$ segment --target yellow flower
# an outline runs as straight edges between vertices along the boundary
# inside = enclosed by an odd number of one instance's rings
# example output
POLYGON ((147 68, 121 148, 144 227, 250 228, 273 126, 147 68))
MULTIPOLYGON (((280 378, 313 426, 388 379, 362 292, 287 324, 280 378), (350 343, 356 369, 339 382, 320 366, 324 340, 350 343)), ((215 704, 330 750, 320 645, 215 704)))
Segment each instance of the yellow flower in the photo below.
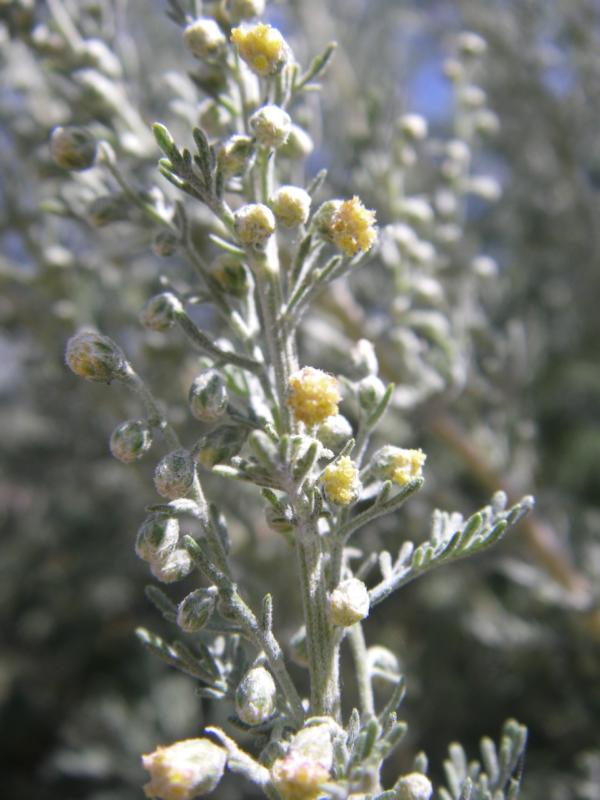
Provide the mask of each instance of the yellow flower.
POLYGON ((330 617, 333 624, 343 627, 349 627, 366 618, 369 614, 370 602, 369 594, 366 585, 361 581, 355 578, 351 578, 341 582, 330 595, 329 602, 330 617))
POLYGON ((340 203, 332 215, 330 222, 330 234, 336 246, 348 256, 352 257, 359 252, 367 252, 372 246, 376 239, 375 212, 365 208, 359 198, 356 196, 340 203))
POLYGON ((143 787, 147 797, 162 800, 190 800, 195 797, 207 794, 214 790, 222 777, 227 759, 226 751, 206 738, 179 741, 167 747, 159 747, 152 753, 142 757, 143 766, 150 774, 151 780, 143 787))
POLYGON ((306 223, 310 214, 311 197, 306 191, 298 187, 285 185, 279 188, 272 200, 272 208, 275 214, 277 221, 286 227, 295 227, 306 223))
POLYGON ((291 753, 285 757, 277 760, 272 767, 271 775, 273 783, 283 800, 316 800, 320 795, 320 786, 329 780, 330 776, 329 772, 321 762, 306 758, 299 754, 291 753))
POLYGON ((257 75, 264 77, 276 74, 288 59, 289 49, 281 33, 275 28, 267 24, 260 23, 250 27, 237 27, 232 30, 231 37, 232 42, 236 45, 240 56, 257 75))
POLYGON ((359 494, 361 486, 358 476, 358 469, 355 463, 347 456, 343 456, 333 463, 327 466, 323 472, 321 478, 328 499, 332 502, 339 505, 348 505, 356 500, 359 494))
POLYGON ((395 452, 391 461, 388 474, 393 481, 401 486, 403 486, 413 480, 422 476, 422 469, 426 459, 426 454, 420 449, 406 449, 394 448, 395 452))
POLYGON ((337 413, 340 396, 336 378, 320 370, 308 366, 290 375, 288 403, 296 419, 310 425, 319 424, 329 417, 337 413))
POLYGON ((234 222, 235 230, 241 242, 245 245, 261 249, 265 247, 270 237, 275 232, 275 218, 272 212, 266 205, 258 203, 259 204, 248 204, 238 209, 235 213, 235 218, 234 222))

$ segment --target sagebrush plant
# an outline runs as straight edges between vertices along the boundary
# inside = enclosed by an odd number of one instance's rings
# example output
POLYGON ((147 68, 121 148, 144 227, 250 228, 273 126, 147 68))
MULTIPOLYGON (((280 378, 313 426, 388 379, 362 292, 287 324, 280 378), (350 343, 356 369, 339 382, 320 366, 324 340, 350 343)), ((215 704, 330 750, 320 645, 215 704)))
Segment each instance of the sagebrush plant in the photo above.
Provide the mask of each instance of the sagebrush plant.
MULTIPOLYGON (((140 639, 168 663, 199 680, 201 695, 229 707, 232 726, 253 740, 243 749, 222 729, 211 725, 201 738, 169 743, 143 758, 150 775, 146 795, 167 800, 185 800, 214 790, 226 768, 259 786, 267 796, 302 800, 319 797, 429 798, 433 792, 424 755, 386 791, 380 784, 381 765, 400 742, 406 726, 396 716, 405 688, 394 655, 381 646, 367 647, 362 629, 370 610, 404 585, 440 565, 479 552, 497 541, 532 506, 530 497, 508 509, 502 492, 469 519, 436 510, 429 538, 417 545, 399 540, 397 557, 350 545, 350 538, 385 515, 394 514, 423 485, 426 457, 422 450, 376 434, 389 406, 406 407, 406 395, 381 379, 375 348, 362 337, 332 375, 301 355, 318 351, 319 341, 306 324, 300 349, 297 335, 319 292, 335 280, 367 273, 370 261, 380 260, 391 271, 395 302, 394 340, 415 369, 414 404, 441 387, 437 375, 451 379, 469 335, 449 306, 418 316, 418 300, 438 291, 434 271, 444 266, 443 246, 461 235, 461 193, 495 194, 494 184, 468 176, 470 129, 445 146, 442 169, 452 190, 439 197, 439 215, 452 218, 432 230, 434 244, 414 232, 431 224, 434 212, 424 199, 403 197, 399 184, 428 131, 422 118, 406 114, 398 125, 396 159, 387 188, 385 224, 357 195, 316 201, 325 183, 324 171, 302 186, 298 165, 313 145, 293 118, 333 57, 334 44, 303 68, 280 31, 262 20, 263 2, 184 4, 172 0, 169 13, 197 65, 192 78, 205 97, 200 126, 181 129, 188 148, 159 121, 152 128, 162 154, 158 169, 176 191, 149 185, 140 190, 128 176, 127 157, 153 150, 139 114, 119 106, 118 71, 105 50, 94 48, 98 74, 78 77, 111 102, 127 132, 99 118, 96 129, 57 126, 52 133, 49 150, 58 167, 81 172, 85 199, 62 196, 59 211, 99 227, 127 218, 152 231, 154 251, 162 257, 181 256, 197 271, 194 285, 171 273, 141 310, 140 321, 155 336, 177 328, 200 355, 189 388, 189 414, 202 425, 194 440, 182 442, 169 415, 120 347, 104 333, 83 329, 68 341, 65 360, 74 372, 87 380, 125 385, 141 399, 140 416, 120 423, 110 438, 111 453, 126 464, 156 452, 155 488, 166 502, 150 506, 134 546, 159 583, 176 583, 197 568, 203 584, 181 598, 150 587, 148 596, 182 636, 170 643, 143 629, 140 639), (302 596, 303 621, 289 642, 275 629, 277 611, 267 585, 260 608, 252 609, 245 590, 243 566, 230 551, 226 510, 207 501, 203 485, 209 474, 222 481, 250 483, 261 496, 273 535, 282 534, 295 556, 297 590, 302 596), (340 648, 346 641, 354 660, 359 707, 346 708, 339 673, 340 648), (309 671, 309 698, 290 674, 288 652, 309 671), (419 327, 434 344, 425 354, 415 335, 419 327), (219 321, 218 335, 211 332, 208 307, 219 321)), ((508 722, 498 751, 488 739, 482 743, 482 765, 467 762, 460 747, 453 748, 440 798, 517 798, 526 733, 520 725, 508 722)), ((465 33, 458 45, 468 69, 486 48, 481 37, 465 33)), ((77 28, 60 3, 52 2, 55 20, 77 54, 77 28)), ((475 85, 463 87, 465 122, 483 113, 475 85)), ((455 294, 473 283, 461 280, 455 294)))

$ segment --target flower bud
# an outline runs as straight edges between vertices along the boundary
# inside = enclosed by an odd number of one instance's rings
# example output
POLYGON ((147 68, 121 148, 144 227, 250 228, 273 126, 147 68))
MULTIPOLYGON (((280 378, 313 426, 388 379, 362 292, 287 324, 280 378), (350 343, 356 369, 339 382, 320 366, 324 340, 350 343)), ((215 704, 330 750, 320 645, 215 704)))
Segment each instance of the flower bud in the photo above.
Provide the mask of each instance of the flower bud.
POLYGON ((212 276, 216 279, 223 290, 234 297, 241 298, 245 297, 248 293, 251 284, 249 274, 247 268, 236 256, 229 254, 223 254, 216 259, 212 266, 212 276))
POLYGON ((229 7, 232 21, 237 22, 254 18, 263 14, 265 7, 265 0, 230 0, 229 7))
POLYGON ((405 449, 386 445, 374 454, 371 461, 371 466, 375 475, 384 480, 389 479, 402 486, 417 478, 422 477, 422 469, 426 459, 426 454, 420 449, 405 449))
POLYGON ((216 369, 207 369, 197 376, 192 383, 189 394, 189 404, 193 416, 200 421, 211 423, 220 418, 226 412, 228 401, 228 396, 224 380, 216 369))
POLYGON ((157 331, 165 331, 172 327, 175 321, 175 313, 182 310, 181 302, 171 292, 165 292, 150 298, 143 308, 140 314, 140 320, 143 325, 150 330, 157 331))
POLYGON ((409 224, 424 225, 430 224, 433 220, 434 216, 433 211, 429 203, 421 198, 417 197, 408 197, 403 200, 401 204, 400 211, 403 217, 409 224))
POLYGON ((164 456, 155 469, 154 482, 157 492, 163 497, 173 500, 186 495, 191 488, 195 475, 195 471, 193 461, 189 452, 183 449, 177 449, 164 456))
POLYGON ((250 137, 242 135, 233 135, 221 144, 217 152, 217 161, 225 177, 230 177, 243 174, 247 166, 254 147, 253 141, 250 137))
POLYGON ((171 231, 163 230, 158 233, 155 238, 152 247, 155 254, 160 257, 169 257, 175 254, 178 242, 177 238, 171 231))
POLYGON ((357 500, 362 489, 357 466, 349 457, 343 456, 325 468, 322 474, 321 479, 327 499, 332 503, 343 506, 349 505, 357 500))
POLYGON ((181 580, 189 575, 193 569, 194 565, 190 556, 186 550, 182 549, 176 549, 163 558, 150 562, 150 569, 154 577, 158 580, 164 583, 172 583, 181 580))
POLYGON ((215 609, 217 600, 217 591, 216 587, 211 587, 206 589, 202 588, 194 591, 189 594, 179 603, 177 611, 177 625, 184 631, 188 633, 193 633, 202 629, 207 623, 215 609))
POLYGON ((484 175, 475 175, 470 178, 467 183, 467 189, 470 193, 479 197, 489 202, 493 202, 498 200, 502 193, 500 185, 497 180, 490 176, 484 175))
POLYGON ((235 212, 235 230, 242 244, 259 249, 264 249, 269 239, 275 230, 275 217, 269 208, 263 204, 249 204, 243 206, 235 212))
POLYGON ((96 158, 97 150, 97 143, 93 136, 83 128, 71 127, 55 127, 51 134, 50 143, 50 151, 52 158, 57 165, 65 169, 79 171, 85 170, 93 166, 96 158))
POLYGON ((210 793, 215 789, 223 776, 227 758, 226 751, 208 739, 200 738, 179 741, 167 747, 159 747, 152 753, 142 756, 143 767, 150 773, 150 781, 143 787, 147 797, 162 800, 187 800, 210 793))
POLYGON ((83 331, 68 339, 65 356, 66 363, 75 374, 88 380, 110 383, 114 379, 122 379, 128 374, 129 366, 124 354, 115 342, 108 337, 92 331, 83 331))
POLYGON ((485 106, 487 99, 486 94, 482 88, 476 85, 470 84, 461 88, 458 93, 458 99, 463 105, 470 109, 479 109, 485 106))
POLYGON ((201 60, 209 61, 216 58, 225 52, 227 42, 226 38, 221 29, 215 20, 210 18, 200 18, 188 25, 183 32, 184 43, 193 56, 201 60))
POLYGON ((423 773, 414 772, 400 778, 393 787, 397 794, 397 800, 430 800, 433 790, 433 786, 427 777, 423 773))
POLYGON ((296 420, 301 421, 308 425, 315 425, 320 423, 330 416, 337 414, 340 395, 336 378, 320 370, 309 367, 305 367, 291 374, 289 381, 288 403, 296 420))
POLYGON ((311 197, 306 191, 298 187, 292 186, 282 186, 275 194, 271 202, 271 206, 278 223, 286 227, 295 227, 305 224, 309 217, 311 202, 311 197))
POLYGON ((236 46, 240 56, 248 65, 252 71, 261 77, 267 77, 275 74, 281 70, 290 57, 289 48, 282 35, 277 29, 267 24, 261 23, 248 27, 239 27, 232 29, 231 40, 236 46))
POLYGON ((124 463, 131 463, 143 457, 146 452, 148 452, 152 444, 152 436, 151 431, 145 420, 129 420, 120 424, 113 432, 110 439, 110 449, 113 456, 124 463))
POLYGON ((99 196, 89 203, 85 212, 85 217, 89 224, 94 227, 104 227, 112 223, 125 220, 127 216, 127 208, 122 195, 116 194, 99 196))
POLYGON ((271 768, 271 778, 282 800, 316 800, 320 795, 320 786, 330 780, 333 763, 333 748, 328 724, 322 724, 305 727, 292 738, 288 752, 285 756, 276 760, 271 768))
POLYGON ((291 127, 291 119, 285 110, 276 105, 266 105, 256 111, 249 119, 249 125, 259 144, 268 148, 276 148, 284 144, 289 135, 291 127))
POLYGON ((196 461, 207 470, 219 463, 227 462, 240 451, 247 437, 247 431, 240 426, 226 425, 218 428, 200 439, 194 449, 196 461))
POLYGON ((317 437, 322 444, 327 448, 335 452, 341 449, 353 435, 352 427, 349 421, 343 415, 336 414, 329 417, 322 422, 317 431, 317 437))
POLYGON ((358 397, 361 408, 368 411, 373 409, 380 402, 384 395, 386 390, 385 384, 375 375, 371 375, 362 379, 358 385, 358 397))
POLYGON ((341 582, 331 594, 329 604, 331 621, 335 625, 343 627, 349 627, 367 617, 369 613, 370 602, 367 587, 363 582, 355 578, 351 578, 341 582))
POLYGON ((464 31, 457 37, 457 49, 460 55, 468 57, 475 57, 483 55, 487 49, 487 44, 484 38, 475 32, 464 31))
POLYGON ((275 683, 270 672, 262 666, 257 666, 249 670, 240 683, 236 691, 235 704, 237 714, 241 721, 250 726, 260 725, 272 716, 276 707, 276 698, 277 692, 275 683))
POLYGON ((290 159, 299 160, 307 157, 314 151, 314 144, 312 139, 308 133, 302 128, 296 124, 292 124, 288 138, 284 145, 282 145, 278 152, 278 156, 283 156, 290 159))
POLYGON ((147 517, 138 530, 135 546, 135 551, 138 557, 150 563, 166 559, 167 555, 174 551, 179 541, 179 523, 177 519, 156 514, 147 517))
POLYGON ((415 142, 420 141, 426 138, 428 130, 427 121, 421 116, 417 114, 406 114, 399 118, 398 124, 401 133, 408 141, 415 142))
POLYGON ((476 131, 483 135, 492 135, 498 132, 500 128, 500 122, 498 116, 492 111, 488 109, 482 109, 473 116, 473 124, 476 131))

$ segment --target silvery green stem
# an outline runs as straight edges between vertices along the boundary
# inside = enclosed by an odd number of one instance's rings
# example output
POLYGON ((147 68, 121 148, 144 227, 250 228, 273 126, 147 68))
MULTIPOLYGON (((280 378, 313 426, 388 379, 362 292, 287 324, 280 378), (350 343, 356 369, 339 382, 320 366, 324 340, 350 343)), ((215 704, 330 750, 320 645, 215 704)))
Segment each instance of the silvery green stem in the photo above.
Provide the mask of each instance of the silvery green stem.
POLYGON ((254 643, 258 650, 264 652, 270 668, 288 704, 296 725, 301 726, 304 719, 304 711, 301 699, 286 668, 282 650, 271 630, 262 628, 256 616, 240 595, 235 584, 228 575, 212 564, 197 541, 187 535, 184 539, 185 546, 198 567, 218 588, 221 597, 227 605, 250 640, 254 643))
POLYGON ((302 593, 304 619, 306 627, 307 649, 311 682, 311 715, 327 715, 336 716, 339 712, 339 672, 338 649, 335 645, 333 628, 330 621, 325 571, 325 558, 321 537, 312 521, 306 519, 300 520, 296 534, 296 545, 302 593))
POLYGON ((269 360, 273 367, 275 379, 275 385, 283 429, 290 430, 290 415, 286 400, 289 377, 294 368, 291 358, 291 349, 282 324, 281 311, 282 307, 278 252, 275 241, 272 237, 263 253, 249 252, 249 257, 256 283, 258 300, 263 323, 263 327, 269 360))
POLYGON ((368 666, 367 653, 367 648, 361 623, 357 623, 349 629, 348 634, 349 643, 351 648, 354 662, 361 709, 363 717, 363 722, 368 718, 374 716, 375 712, 374 698, 368 666))

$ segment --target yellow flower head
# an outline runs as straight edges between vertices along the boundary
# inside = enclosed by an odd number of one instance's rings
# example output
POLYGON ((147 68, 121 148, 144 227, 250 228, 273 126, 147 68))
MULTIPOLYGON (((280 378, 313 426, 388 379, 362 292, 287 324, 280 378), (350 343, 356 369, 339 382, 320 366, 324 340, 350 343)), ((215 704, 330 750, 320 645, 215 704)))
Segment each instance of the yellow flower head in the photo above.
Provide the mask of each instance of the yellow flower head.
POLYGON ((358 474, 358 469, 355 463, 347 456, 343 456, 333 463, 327 466, 323 472, 321 478, 327 498, 332 502, 338 505, 348 505, 356 500, 360 492, 361 486, 358 474))
POLYGON ((288 402, 295 418, 309 425, 315 425, 321 423, 327 418, 338 413, 338 405, 341 399, 336 378, 320 370, 308 366, 290 375, 288 402))
POLYGON ((311 197, 306 191, 298 187, 285 185, 279 188, 272 200, 272 208, 275 214, 277 221, 286 227, 295 227, 306 223, 310 214, 311 197))
POLYGON ((142 757, 143 766, 150 774, 151 780, 143 787, 147 797, 162 800, 190 800, 195 797, 209 793, 216 787, 223 775, 227 757, 225 750, 206 738, 179 741, 167 747, 160 747, 152 753, 142 757))
POLYGON ((237 47, 240 57, 247 63, 251 70, 261 77, 265 77, 276 74, 288 59, 289 49, 282 34, 275 28, 267 24, 261 23, 248 27, 237 27, 232 30, 231 40, 237 47))
POLYGON ((403 486, 413 480, 422 476, 422 469, 426 459, 426 454, 420 449, 410 449, 392 448, 394 452, 387 470, 389 478, 401 486, 403 486))
POLYGON ((375 242, 376 236, 375 222, 376 218, 374 211, 366 209, 359 198, 355 195, 352 199, 341 202, 331 216, 329 232, 334 243, 344 254, 351 257, 360 252, 367 252, 375 242))
POLYGON ((261 249, 265 247, 270 237, 275 232, 275 218, 272 212, 266 205, 258 203, 259 204, 248 204, 243 206, 236 211, 234 222, 235 230, 241 242, 245 245, 261 249))
POLYGON ((286 756, 275 761, 271 773, 272 781, 283 800, 316 800, 320 795, 320 786, 329 780, 331 774, 322 763, 292 752, 286 756))

